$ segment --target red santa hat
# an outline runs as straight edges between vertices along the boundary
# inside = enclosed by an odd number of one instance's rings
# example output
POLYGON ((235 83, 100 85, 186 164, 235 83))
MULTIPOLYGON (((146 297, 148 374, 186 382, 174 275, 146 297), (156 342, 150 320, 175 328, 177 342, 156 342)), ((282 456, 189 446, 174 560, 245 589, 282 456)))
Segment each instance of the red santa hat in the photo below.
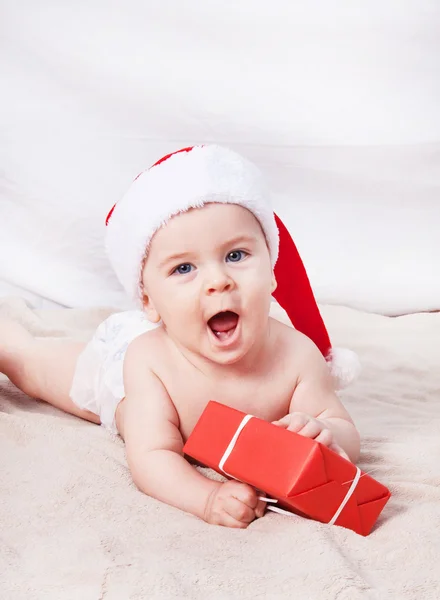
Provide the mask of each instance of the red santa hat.
POLYGON ((343 387, 352 381, 359 371, 359 363, 355 354, 348 350, 332 348, 328 334, 312 291, 306 271, 296 247, 287 229, 271 208, 270 195, 262 176, 256 166, 240 155, 226 148, 215 145, 201 145, 181 149, 162 158, 151 167, 139 174, 121 200, 111 209, 106 221, 106 249, 113 268, 121 283, 130 296, 141 306, 142 301, 141 280, 142 264, 150 242, 155 232, 177 214, 212 202, 237 204, 246 208, 257 218, 265 235, 277 283, 273 296, 286 312, 294 327, 306 335, 314 342, 328 362, 338 388, 343 387))

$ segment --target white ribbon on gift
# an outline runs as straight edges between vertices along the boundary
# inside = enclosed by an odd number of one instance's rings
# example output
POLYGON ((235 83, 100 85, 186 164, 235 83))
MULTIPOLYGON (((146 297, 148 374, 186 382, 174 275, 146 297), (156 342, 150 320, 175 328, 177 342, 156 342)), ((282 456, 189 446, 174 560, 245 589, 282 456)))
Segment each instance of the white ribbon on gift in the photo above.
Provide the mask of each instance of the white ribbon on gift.
MULTIPOLYGON (((242 431, 247 424, 253 418, 253 415, 246 415, 242 420, 224 453, 219 463, 219 468, 224 474, 233 479, 237 480, 237 478, 233 476, 224 469, 225 464, 231 454, 242 431)), ((358 484, 361 474, 360 468, 356 466, 356 473, 350 487, 340 505, 333 516, 328 523, 332 526, 336 521, 354 492, 358 484)), ((290 517, 295 516, 293 513, 275 506, 268 504, 271 503, 277 504, 278 500, 259 496, 259 499, 268 503, 267 509, 274 512, 290 516, 290 517)))

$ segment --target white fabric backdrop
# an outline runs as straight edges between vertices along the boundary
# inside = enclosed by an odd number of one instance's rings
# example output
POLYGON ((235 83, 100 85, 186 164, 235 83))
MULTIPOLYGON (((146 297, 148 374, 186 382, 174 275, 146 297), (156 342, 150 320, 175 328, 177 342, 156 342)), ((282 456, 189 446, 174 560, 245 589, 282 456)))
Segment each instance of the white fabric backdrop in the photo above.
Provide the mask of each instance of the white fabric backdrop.
POLYGON ((137 173, 167 152, 192 143, 216 141, 242 152, 264 168, 275 190, 275 208, 292 231, 309 272, 318 300, 389 314, 440 308, 440 196, 440 4, 435 0, 373 0, 367 3, 316 0, 305 3, 291 0, 224 2, 217 0, 182 2, 177 0, 108 2, 101 0, 58 1, 2 0, 0 7, 0 73, 2 85, 0 107, 0 294, 19 292, 40 306, 124 305, 125 299, 107 263, 102 244, 105 215, 137 173))

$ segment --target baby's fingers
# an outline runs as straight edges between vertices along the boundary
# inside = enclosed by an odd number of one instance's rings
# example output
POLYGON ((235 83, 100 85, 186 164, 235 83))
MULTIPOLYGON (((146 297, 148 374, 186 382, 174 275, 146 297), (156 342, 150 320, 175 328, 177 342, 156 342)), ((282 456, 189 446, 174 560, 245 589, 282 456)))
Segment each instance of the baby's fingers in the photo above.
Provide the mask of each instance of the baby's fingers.
POLYGON ((292 413, 287 415, 278 421, 277 421, 272 424, 286 428, 289 430, 297 433, 309 422, 310 418, 309 416, 303 413, 297 412, 299 413, 292 413))
MULTIPOLYGON (((320 441, 319 436, 326 431, 331 434, 331 432, 326 428, 324 424, 315 419, 312 418, 306 422, 306 424, 300 429, 296 432, 305 437, 311 438, 320 441)), ((325 434, 323 437, 325 440, 325 434)))
POLYGON ((325 428, 326 429, 322 429, 315 439, 318 442, 328 447, 330 447, 333 443, 333 434, 329 429, 325 428))
POLYGON ((339 445, 335 443, 333 443, 328 446, 331 450, 335 452, 347 460, 348 460, 351 462, 349 457, 345 451, 339 445))
POLYGON ((218 523, 218 525, 225 527, 240 529, 245 529, 248 527, 249 523, 242 521, 236 519, 230 515, 226 512, 224 512, 221 517, 221 518, 218 523))
POLYGON ((259 497, 258 503, 255 509, 255 514, 257 518, 260 518, 264 516, 267 506, 267 502, 259 498, 263 498, 266 496, 262 493, 259 497))
POLYGON ((323 429, 319 435, 314 439, 324 445, 344 458, 350 460, 348 456, 344 450, 334 441, 334 437, 332 432, 328 429, 323 429))
POLYGON ((286 428, 289 426, 290 422, 291 415, 289 414, 277 421, 273 421, 272 424, 273 424, 280 427, 286 428))
POLYGON ((233 497, 228 497, 225 503, 225 511, 229 516, 238 521, 242 523, 247 524, 251 523, 255 518, 255 511, 247 505, 237 499, 233 497))

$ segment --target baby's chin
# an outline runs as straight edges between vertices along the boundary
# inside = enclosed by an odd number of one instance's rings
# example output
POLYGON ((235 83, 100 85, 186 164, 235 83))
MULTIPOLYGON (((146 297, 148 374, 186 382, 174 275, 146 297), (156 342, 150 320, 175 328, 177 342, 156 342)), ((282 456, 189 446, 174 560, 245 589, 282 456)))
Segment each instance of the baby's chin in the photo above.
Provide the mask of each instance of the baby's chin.
POLYGON ((237 365, 245 360, 247 356, 247 353, 233 354, 229 355, 205 355, 205 358, 218 365, 223 366, 233 366, 237 365))
POLYGON ((248 353, 245 348, 240 347, 229 350, 220 350, 208 345, 208 347, 204 345, 199 351, 203 356, 206 359, 213 363, 224 366, 230 366, 238 364, 241 361, 245 359, 248 353))
POLYGON ((227 367, 237 367, 242 363, 247 366, 251 366, 257 353, 257 348, 258 344, 257 340, 242 340, 240 344, 233 349, 227 350, 222 350, 210 348, 205 354, 205 358, 216 364, 227 367))

